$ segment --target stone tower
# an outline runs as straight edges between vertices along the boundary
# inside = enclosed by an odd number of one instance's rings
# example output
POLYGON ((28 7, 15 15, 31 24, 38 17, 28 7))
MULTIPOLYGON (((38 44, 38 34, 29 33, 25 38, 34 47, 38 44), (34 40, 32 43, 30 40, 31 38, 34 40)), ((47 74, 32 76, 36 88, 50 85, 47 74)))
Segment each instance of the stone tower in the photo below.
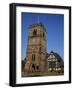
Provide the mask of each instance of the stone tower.
POLYGON ((41 23, 37 24, 34 24, 29 27, 28 38, 28 43, 26 53, 26 58, 24 71, 27 73, 38 72, 45 72, 47 68, 46 65, 47 67, 46 62, 47 62, 46 55, 46 51, 47 53, 46 48, 46 31, 44 25, 41 23))

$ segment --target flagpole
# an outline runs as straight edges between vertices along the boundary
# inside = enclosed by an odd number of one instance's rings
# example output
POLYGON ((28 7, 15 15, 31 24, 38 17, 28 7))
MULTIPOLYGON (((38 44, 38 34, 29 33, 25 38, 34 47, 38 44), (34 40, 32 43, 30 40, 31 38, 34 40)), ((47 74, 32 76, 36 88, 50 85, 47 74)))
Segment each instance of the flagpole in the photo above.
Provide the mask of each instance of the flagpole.
POLYGON ((38 25, 39 23, 39 15, 38 17, 38 25))

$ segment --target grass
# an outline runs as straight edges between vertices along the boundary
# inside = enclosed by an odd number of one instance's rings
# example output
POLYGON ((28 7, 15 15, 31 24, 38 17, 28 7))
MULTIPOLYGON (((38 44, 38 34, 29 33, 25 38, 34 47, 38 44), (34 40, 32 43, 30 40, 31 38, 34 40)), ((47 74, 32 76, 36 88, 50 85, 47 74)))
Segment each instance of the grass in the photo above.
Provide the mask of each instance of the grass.
POLYGON ((43 76, 54 76, 63 75, 65 74, 61 72, 57 72, 53 71, 52 72, 48 71, 49 72, 35 72, 26 74, 24 73, 23 72, 22 77, 30 77, 43 76))

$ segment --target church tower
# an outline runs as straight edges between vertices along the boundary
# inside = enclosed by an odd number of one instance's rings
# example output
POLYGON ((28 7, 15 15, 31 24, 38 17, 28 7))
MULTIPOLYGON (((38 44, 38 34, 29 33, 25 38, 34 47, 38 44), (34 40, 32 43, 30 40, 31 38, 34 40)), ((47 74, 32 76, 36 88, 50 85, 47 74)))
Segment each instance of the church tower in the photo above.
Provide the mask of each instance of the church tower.
POLYGON ((46 63, 47 65, 46 52, 47 54, 46 47, 46 31, 44 25, 41 23, 37 24, 34 24, 29 27, 28 38, 28 43, 26 53, 26 59, 25 63, 24 72, 28 73, 37 72, 45 72, 47 68, 47 67, 46 63))

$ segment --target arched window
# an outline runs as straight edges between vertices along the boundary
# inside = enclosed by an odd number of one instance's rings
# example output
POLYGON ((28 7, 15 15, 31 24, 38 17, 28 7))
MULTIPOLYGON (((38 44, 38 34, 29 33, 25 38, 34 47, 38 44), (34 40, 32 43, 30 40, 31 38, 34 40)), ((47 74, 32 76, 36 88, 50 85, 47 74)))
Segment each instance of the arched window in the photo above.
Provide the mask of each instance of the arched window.
POLYGON ((35 65, 33 63, 32 66, 33 70, 35 70, 35 65))
POLYGON ((34 37, 37 33, 37 29, 34 29, 33 33, 34 37))
POLYGON ((35 61, 35 54, 32 54, 32 61, 35 61))
POLYGON ((37 70, 39 70, 39 66, 36 66, 37 70))

